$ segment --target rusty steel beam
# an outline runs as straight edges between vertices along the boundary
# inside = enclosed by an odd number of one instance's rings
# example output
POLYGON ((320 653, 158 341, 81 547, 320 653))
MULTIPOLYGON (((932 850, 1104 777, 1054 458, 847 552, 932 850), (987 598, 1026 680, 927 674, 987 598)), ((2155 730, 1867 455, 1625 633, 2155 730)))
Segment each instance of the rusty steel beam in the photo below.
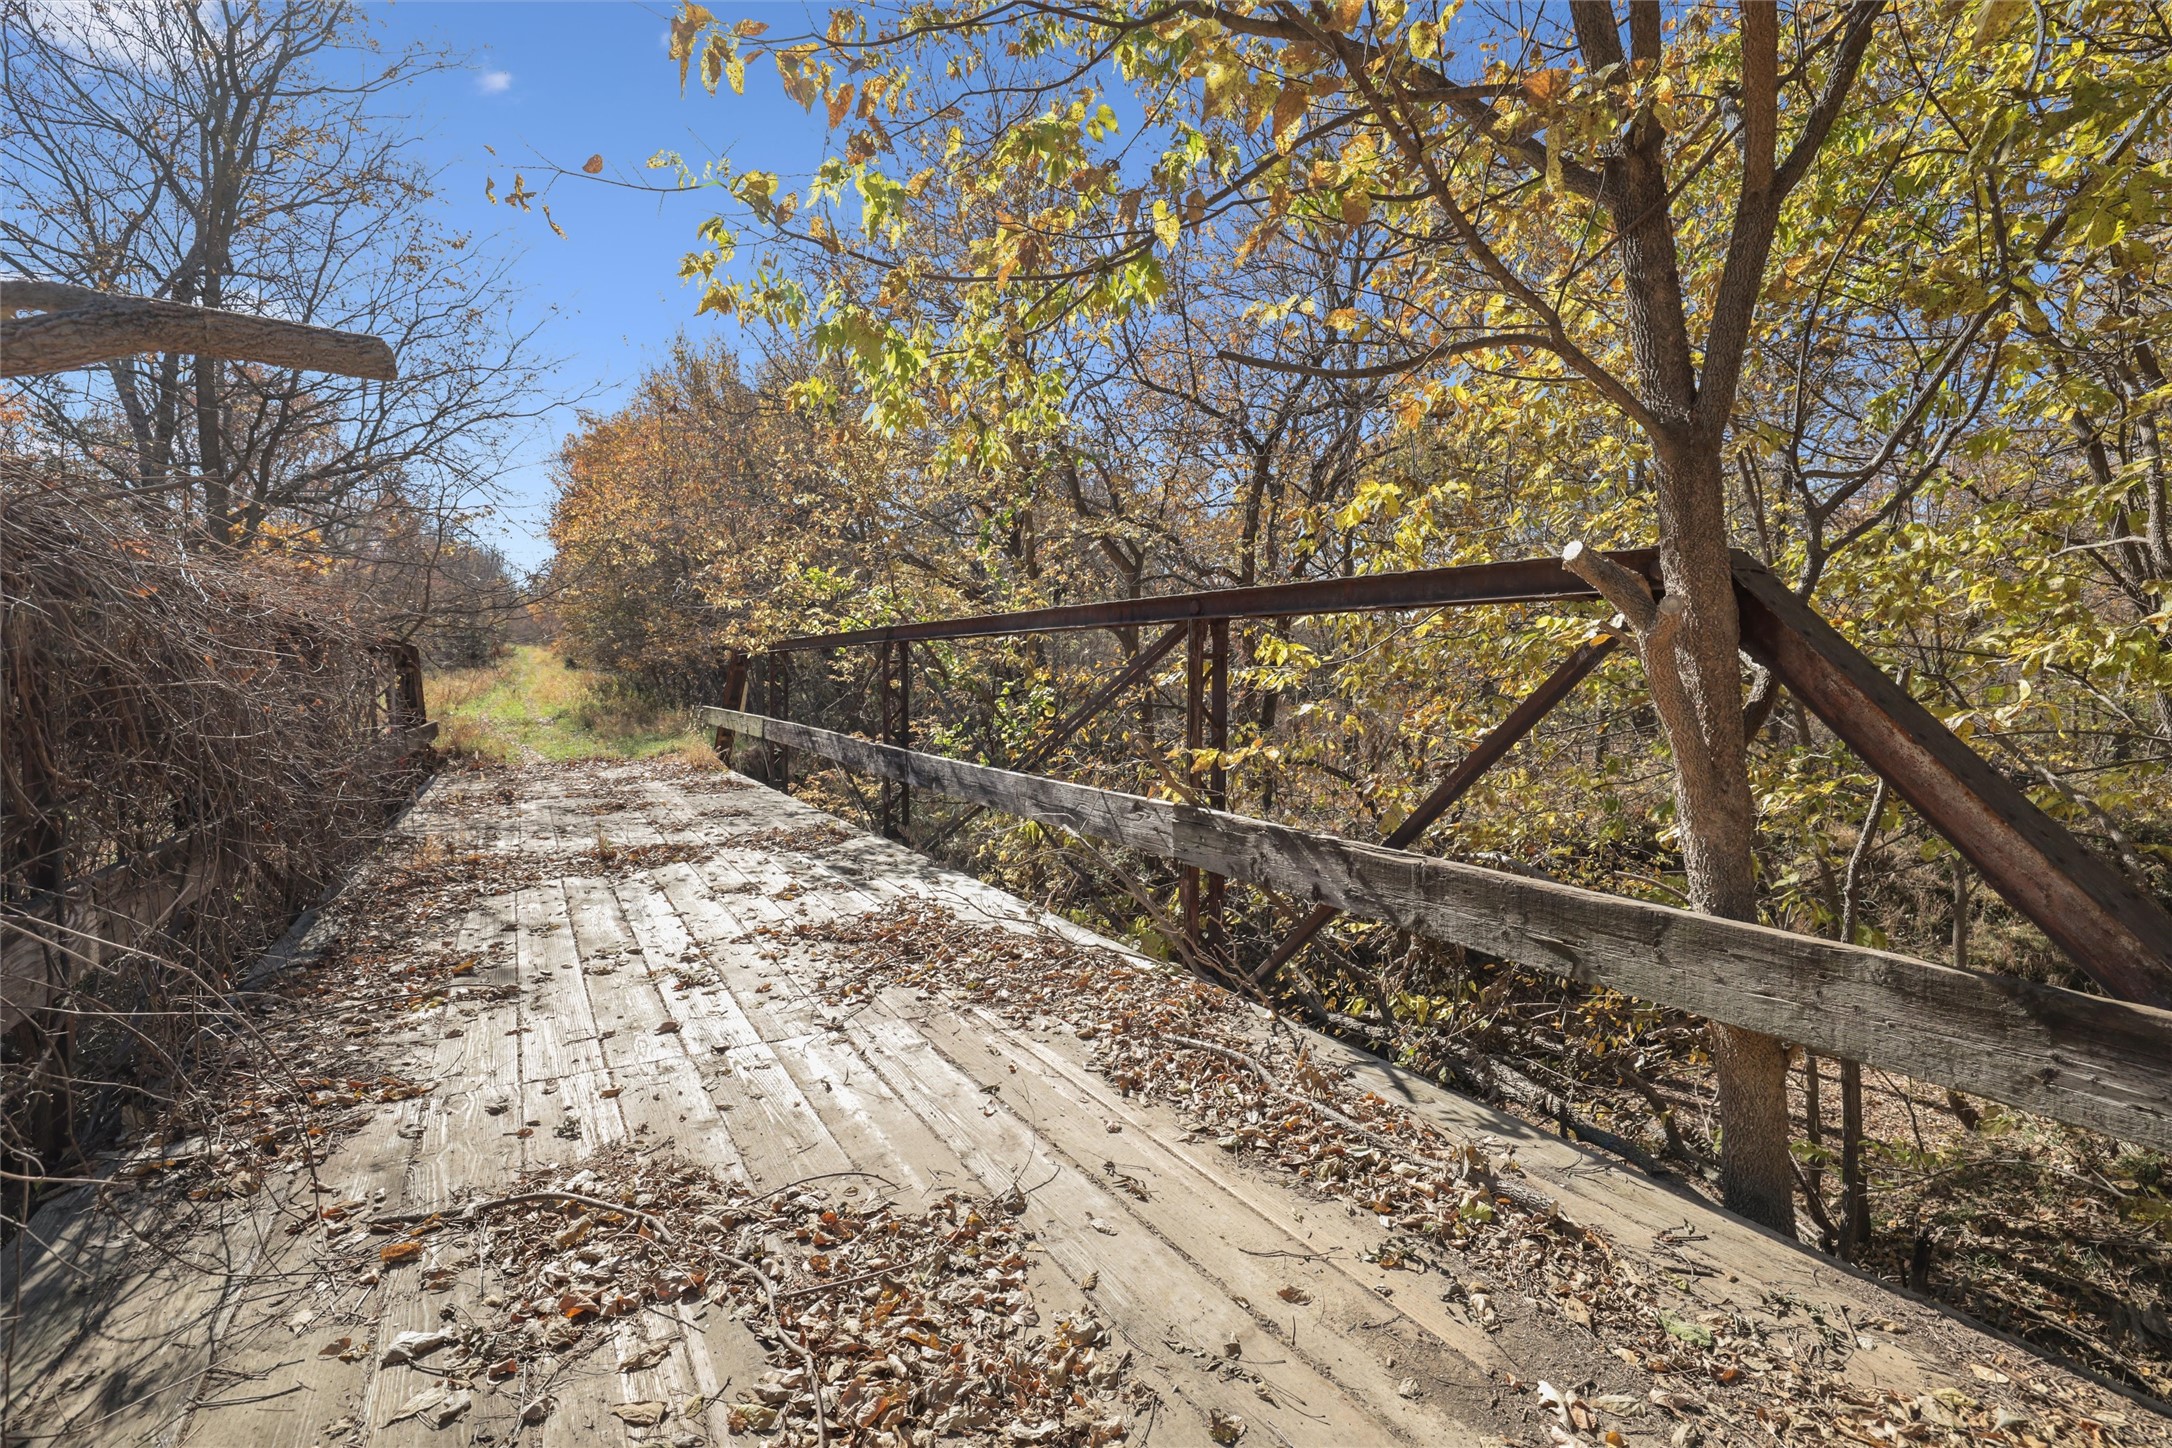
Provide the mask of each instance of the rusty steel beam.
MULTIPOLYGON (((766 655, 767 665, 765 697, 768 713, 777 718, 788 718, 790 657, 787 653, 772 651, 766 655)), ((769 785, 783 792, 790 793, 790 751, 788 746, 776 741, 768 741, 765 762, 769 785)))
MULTIPOLYGON (((876 737, 883 743, 894 744, 893 696, 894 682, 893 659, 895 645, 884 640, 875 647, 875 681, 877 705, 876 737)), ((883 839, 897 839, 894 827, 894 798, 898 785, 887 777, 878 782, 877 831, 883 839)))
MULTIPOLYGON (((911 702, 912 698, 911 643, 900 641, 896 646, 896 674, 894 690, 895 716, 895 732, 888 742, 906 749, 912 748, 911 702)), ((899 787, 898 816, 900 838, 909 839, 912 822, 912 791, 909 783, 901 783, 899 787)))
MULTIPOLYGON (((729 652, 724 690, 727 708, 744 709, 748 672, 746 651, 735 649, 729 652)), ((714 751, 727 768, 731 767, 735 741, 732 730, 719 725, 714 731, 712 745, 714 751)))
MULTIPOLYGON (((1183 782, 1188 796, 1191 792, 1192 752, 1202 748, 1205 733, 1204 662, 1206 626, 1204 619, 1194 619, 1185 626, 1186 651, 1184 667, 1185 703, 1183 782)), ((1197 865, 1184 864, 1179 867, 1179 902, 1186 949, 1196 954, 1202 945, 1201 912, 1201 876, 1197 865)))
MULTIPOLYGON (((925 622, 778 640, 771 649, 801 651, 906 639, 964 638, 1177 623, 1210 618, 1270 618, 1346 612, 1525 603, 1597 597, 1594 590, 1552 558, 1523 560, 1146 597, 925 622)), ((1655 571, 1657 550, 1637 548, 1607 555, 1641 574, 1655 571)))
POLYGON ((2172 1009, 2172 917, 2115 869, 2047 815, 1754 559, 1737 553, 1734 573, 1744 649, 1778 676, 1820 719, 1960 852, 2015 909, 2031 920, 2107 993, 2125 1000, 2172 1009))
MULTIPOLYGON (((1230 635, 1228 618, 1217 618, 1207 622, 1205 747, 1216 751, 1216 759, 1209 769, 1204 800, 1209 809, 1221 811, 1228 809, 1228 771, 1220 756, 1228 750, 1230 635)), ((1208 941, 1219 948, 1226 940, 1225 924, 1227 881, 1221 874, 1209 874, 1204 881, 1203 916, 1208 941)))
MULTIPOLYGON (((1418 842, 1431 825, 1483 775, 1494 766, 1618 646, 1618 636, 1608 633, 1577 649, 1513 708, 1512 712, 1455 765, 1426 798, 1381 842, 1384 848, 1404 849, 1418 842)), ((1269 957, 1249 977, 1256 984, 1267 981, 1340 913, 1333 905, 1319 905, 1286 935, 1269 957)))
MULTIPOLYGON (((910 643, 901 641, 877 645, 878 737, 886 744, 907 749, 911 748, 910 705, 910 643)), ((880 832, 884 838, 905 842, 911 821, 911 788, 909 783, 884 780, 880 783, 879 810, 880 832)))

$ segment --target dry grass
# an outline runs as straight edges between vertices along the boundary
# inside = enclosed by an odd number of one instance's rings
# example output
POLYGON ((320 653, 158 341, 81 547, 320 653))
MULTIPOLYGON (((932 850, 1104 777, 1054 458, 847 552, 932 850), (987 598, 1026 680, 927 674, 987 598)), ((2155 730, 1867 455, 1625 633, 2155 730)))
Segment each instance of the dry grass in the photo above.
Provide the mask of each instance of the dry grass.
POLYGON ((676 757, 695 767, 716 767, 708 742, 681 709, 656 705, 624 689, 607 675, 570 666, 562 654, 544 647, 520 646, 495 665, 432 674, 425 683, 428 713, 439 725, 438 747, 457 757, 495 763, 676 757))

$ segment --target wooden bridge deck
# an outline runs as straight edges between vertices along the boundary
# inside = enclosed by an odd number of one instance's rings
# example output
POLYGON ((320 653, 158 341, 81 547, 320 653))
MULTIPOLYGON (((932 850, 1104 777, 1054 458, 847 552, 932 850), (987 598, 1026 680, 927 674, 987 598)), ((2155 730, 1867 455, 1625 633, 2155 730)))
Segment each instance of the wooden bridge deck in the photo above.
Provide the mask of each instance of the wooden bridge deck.
MULTIPOLYGON (((2150 1410, 1523 1123, 1313 1039, 1306 1059, 1521 1170, 1577 1226, 1496 1223, 1463 1246, 1412 1247, 1401 1225, 1201 1123, 1152 1090, 1127 1093, 1105 1075, 1079 1025, 998 995, 975 1002, 906 984, 842 991, 852 950, 806 929, 934 906, 974 925, 1092 944, 1080 930, 771 791, 673 765, 538 767, 440 780, 388 853, 405 864, 405 893, 358 888, 327 915, 285 975, 307 980, 314 947, 442 965, 441 989, 344 987, 318 1011, 266 1026, 348 1059, 318 1074, 418 1082, 427 1093, 362 1107, 316 1167, 272 1166, 260 1190, 221 1197, 156 1184, 187 1169, 122 1162, 107 1183, 52 1202, 8 1252, 21 1306, 8 1363, 9 1442, 109 1444, 720 1443, 762 1427, 742 1411, 783 1358, 755 1315, 694 1294, 591 1327, 618 1350, 558 1355, 539 1423, 520 1416, 541 1394, 532 1360, 500 1381, 453 1346, 412 1364, 383 1361, 399 1334, 488 1325, 524 1300, 508 1239, 452 1232, 423 1237, 420 1261, 381 1266, 395 1235, 321 1231, 321 1218, 417 1215, 666 1156, 755 1189, 886 1196, 907 1211, 949 1194, 1022 1205, 1029 1338, 1067 1321, 1098 1320, 1119 1375, 1056 1423, 954 1423, 968 1442, 1090 1442, 1120 1419, 1124 1442, 1274 1444, 1844 1441, 1948 1441, 2161 1441, 2165 1424, 2150 1410), (432 872, 458 918, 432 922, 432 872)), ((1253 1092, 1268 1129, 1286 1108, 1253 1092)))

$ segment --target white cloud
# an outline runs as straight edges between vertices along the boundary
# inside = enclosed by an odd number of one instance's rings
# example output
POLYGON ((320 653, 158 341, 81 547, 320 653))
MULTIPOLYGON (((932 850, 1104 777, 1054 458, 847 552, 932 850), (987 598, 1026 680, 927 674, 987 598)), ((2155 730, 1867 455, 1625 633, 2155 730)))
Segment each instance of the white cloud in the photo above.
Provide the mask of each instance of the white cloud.
POLYGON ((513 75, 507 70, 492 70, 479 73, 476 83, 478 91, 485 95, 498 95, 507 92, 513 83, 513 75))

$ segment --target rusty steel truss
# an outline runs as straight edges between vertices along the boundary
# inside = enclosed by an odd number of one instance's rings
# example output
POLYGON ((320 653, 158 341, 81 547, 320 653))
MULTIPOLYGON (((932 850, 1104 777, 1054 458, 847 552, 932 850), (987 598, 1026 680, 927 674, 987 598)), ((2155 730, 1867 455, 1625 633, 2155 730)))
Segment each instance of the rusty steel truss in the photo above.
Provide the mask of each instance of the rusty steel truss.
MULTIPOLYGON (((1743 651, 1792 692, 2109 996, 2154 1007, 2172 1009, 2172 918, 2144 891, 2045 813, 1755 560, 1737 552, 1734 573, 1743 651)), ((866 645, 875 649, 881 743, 911 748, 911 650, 914 643, 1102 629, 1165 629, 1087 700, 1057 722, 1013 767, 1029 772, 1047 761, 1076 730, 1183 643, 1186 748, 1218 751, 1190 803, 1218 810, 1226 806, 1227 780, 1219 760, 1228 738, 1229 625, 1232 620, 1596 599, 1597 591, 1554 559, 1527 560, 1117 600, 783 639, 771 644, 763 659, 766 715, 788 720, 791 654, 866 645)), ((1382 845, 1405 850, 1615 649, 1615 639, 1604 635, 1575 651, 1457 764, 1382 845)), ((1194 947, 1221 942, 1224 878, 1185 864, 1179 883, 1185 933, 1194 947)), ((1248 975, 1261 983, 1290 961, 1336 912, 1320 904, 1248 975)), ((884 834, 904 839, 912 821, 909 786, 885 778, 878 813, 884 834)), ((750 677, 748 657, 734 655, 727 676, 727 705, 744 709, 750 677)), ((1609 554, 1661 590, 1656 549, 1609 554)), ((765 738, 767 774, 774 783, 789 778, 785 746, 765 738)), ((719 727, 717 745, 728 753, 731 736, 719 727)))

